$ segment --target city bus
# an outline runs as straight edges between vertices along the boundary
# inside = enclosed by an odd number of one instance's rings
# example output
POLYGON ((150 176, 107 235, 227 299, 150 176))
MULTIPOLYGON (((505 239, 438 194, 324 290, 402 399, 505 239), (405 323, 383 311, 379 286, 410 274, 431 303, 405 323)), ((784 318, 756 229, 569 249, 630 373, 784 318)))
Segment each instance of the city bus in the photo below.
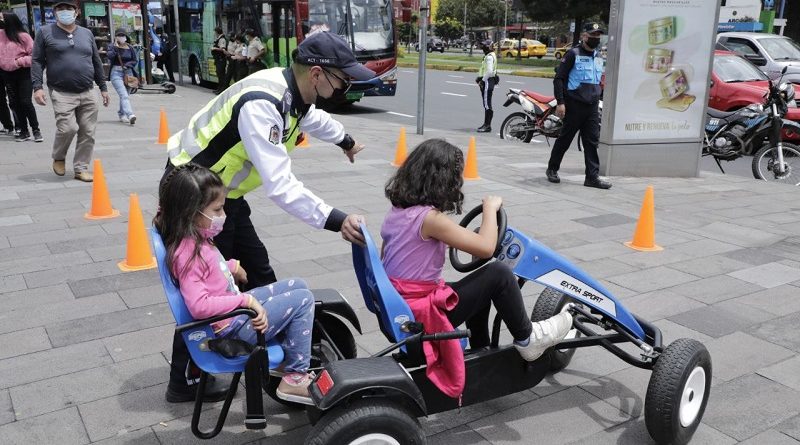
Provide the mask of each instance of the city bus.
MULTIPOLYGON (((243 33, 245 29, 253 29, 260 37, 267 50, 263 60, 267 67, 288 66, 292 51, 308 34, 320 30, 335 32, 343 37, 351 46, 358 60, 377 73, 377 78, 381 81, 354 85, 348 93, 347 99, 350 103, 360 100, 362 96, 383 95, 394 96, 397 83, 396 69, 397 55, 396 35, 391 0, 299 0, 278 2, 259 0, 178 0, 180 42, 181 74, 189 76, 193 83, 204 85, 214 84, 218 81, 214 62, 211 52, 214 40, 214 27, 221 26, 226 35, 243 33)), ((171 7, 165 7, 162 11, 170 24, 171 7)))

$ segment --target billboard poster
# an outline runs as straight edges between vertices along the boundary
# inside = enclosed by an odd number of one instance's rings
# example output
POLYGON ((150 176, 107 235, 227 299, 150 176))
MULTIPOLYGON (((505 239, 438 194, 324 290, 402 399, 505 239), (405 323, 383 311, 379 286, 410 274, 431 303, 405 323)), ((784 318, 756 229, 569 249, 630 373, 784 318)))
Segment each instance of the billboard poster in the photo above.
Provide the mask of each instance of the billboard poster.
POLYGON ((624 0, 624 6, 617 22, 617 66, 612 68, 616 79, 612 82, 616 87, 610 109, 611 133, 602 139, 620 143, 696 141, 702 139, 709 77, 710 61, 715 35, 717 2, 705 0, 624 0))
POLYGON ((143 28, 141 27, 141 7, 139 4, 131 3, 111 3, 113 26, 115 30, 119 28, 125 28, 132 35, 131 31, 143 28))

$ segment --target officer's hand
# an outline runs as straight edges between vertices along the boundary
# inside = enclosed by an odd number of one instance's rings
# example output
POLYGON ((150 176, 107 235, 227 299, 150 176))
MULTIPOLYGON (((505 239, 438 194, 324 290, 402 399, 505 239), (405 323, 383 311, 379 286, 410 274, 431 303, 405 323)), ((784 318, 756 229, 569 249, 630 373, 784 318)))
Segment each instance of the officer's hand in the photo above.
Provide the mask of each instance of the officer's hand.
POLYGON ((565 114, 565 105, 563 104, 558 104, 556 108, 555 113, 559 118, 563 118, 565 114))
POLYGON ((45 93, 43 89, 40 89, 34 92, 34 98, 37 104, 44 106, 47 102, 45 93))
POLYGON ((360 224, 365 220, 363 216, 355 214, 350 214, 345 219, 342 225, 341 230, 342 238, 349 242, 354 243, 360 246, 364 246, 365 242, 363 234, 361 233, 360 224))
POLYGON ((482 80, 482 78, 480 77, 476 77, 476 83, 480 84, 482 80))
POLYGON ((343 150, 344 153, 348 158, 351 163, 355 163, 354 162, 355 155, 361 151, 365 148, 364 144, 355 143, 352 148, 348 151, 349 150, 343 150))

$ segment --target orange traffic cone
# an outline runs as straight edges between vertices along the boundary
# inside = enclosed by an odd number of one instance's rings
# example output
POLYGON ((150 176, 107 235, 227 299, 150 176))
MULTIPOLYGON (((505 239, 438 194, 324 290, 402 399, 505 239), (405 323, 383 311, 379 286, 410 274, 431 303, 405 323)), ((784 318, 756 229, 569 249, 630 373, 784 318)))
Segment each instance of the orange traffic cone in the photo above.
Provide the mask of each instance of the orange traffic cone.
POLYGON ((160 121, 158 137, 157 144, 161 145, 166 144, 170 136, 170 132, 168 126, 166 114, 163 108, 161 108, 160 113, 160 121))
POLYGON ((390 164, 395 167, 399 167, 403 165, 407 157, 406 131, 404 127, 401 127, 399 137, 396 146, 396 151, 394 161, 390 164))
POLYGON ((94 159, 94 176, 92 192, 92 202, 90 211, 85 214, 85 218, 93 220, 113 218, 120 215, 119 211, 112 208, 108 190, 105 180, 100 159, 94 159))
POLYGON ((297 143, 296 147, 299 148, 306 148, 310 147, 310 145, 308 141, 308 137, 305 133, 301 133, 298 137, 299 142, 297 143))
POLYGON ((470 136, 470 140, 468 150, 463 177, 466 180, 476 180, 480 179, 478 172, 478 163, 477 158, 475 138, 470 136))
POLYGON ((648 186, 646 190, 640 213, 640 215, 632 241, 623 243, 633 249, 641 251, 661 251, 663 248, 655 244, 655 229, 654 206, 654 194, 652 186, 648 186))
POLYGON ((128 233, 126 259, 118 263, 118 267, 123 271, 134 271, 150 269, 156 267, 156 261, 152 254, 145 228, 137 194, 131 193, 130 198, 128 233))

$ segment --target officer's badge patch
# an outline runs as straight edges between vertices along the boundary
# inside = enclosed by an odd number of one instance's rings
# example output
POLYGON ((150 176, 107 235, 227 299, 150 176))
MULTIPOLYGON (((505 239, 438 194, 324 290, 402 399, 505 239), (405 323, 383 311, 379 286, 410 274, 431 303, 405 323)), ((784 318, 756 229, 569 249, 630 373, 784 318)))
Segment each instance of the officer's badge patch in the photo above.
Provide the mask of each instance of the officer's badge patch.
POLYGON ((270 130, 269 138, 269 142, 270 142, 275 145, 279 144, 281 140, 281 135, 279 129, 277 125, 274 125, 270 130))

